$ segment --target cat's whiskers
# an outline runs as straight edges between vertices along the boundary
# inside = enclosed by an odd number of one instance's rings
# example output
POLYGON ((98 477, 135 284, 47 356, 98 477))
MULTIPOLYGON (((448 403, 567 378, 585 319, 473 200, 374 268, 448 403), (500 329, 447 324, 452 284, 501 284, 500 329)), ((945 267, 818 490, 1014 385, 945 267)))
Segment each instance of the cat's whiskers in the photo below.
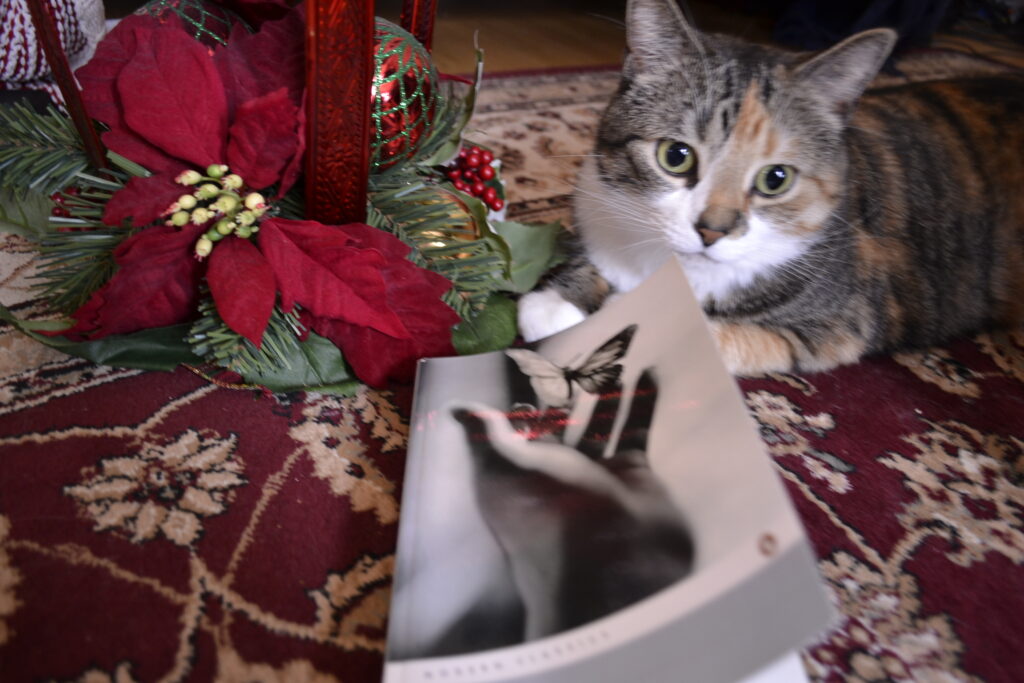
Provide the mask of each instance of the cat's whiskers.
POLYGON ((604 217, 612 219, 620 223, 630 222, 639 226, 649 226, 652 230, 657 223, 651 219, 650 214, 632 210, 628 210, 614 209, 602 207, 598 208, 592 206, 588 211, 588 216, 594 216, 595 218, 604 217))
POLYGON ((652 222, 652 215, 649 207, 638 200, 634 199, 623 193, 612 190, 600 193, 586 189, 576 184, 573 191, 577 194, 599 200, 594 206, 589 207, 590 211, 604 212, 620 217, 624 215, 648 223, 652 222), (612 202, 609 198, 614 201, 614 208, 612 202))
POLYGON ((626 232, 642 235, 653 235, 658 236, 662 234, 660 230, 653 226, 650 222, 644 221, 634 221, 624 220, 622 214, 610 212, 592 214, 590 223, 597 225, 614 227, 617 231, 626 232))
POLYGON ((652 219, 649 212, 621 205, 610 207, 599 204, 588 208, 588 214, 589 222, 603 226, 610 226, 619 231, 628 232, 642 235, 647 234, 661 235, 661 230, 657 227, 658 223, 652 219))
POLYGON ((654 224, 650 212, 645 210, 641 207, 630 207, 622 205, 614 207, 610 207, 599 205, 588 207, 588 213, 594 213, 600 215, 606 215, 619 218, 630 218, 644 224, 654 224))
POLYGON ((637 240, 622 248, 622 252, 640 251, 652 245, 657 245, 662 246, 665 244, 664 239, 660 236, 654 236, 641 240, 637 240))

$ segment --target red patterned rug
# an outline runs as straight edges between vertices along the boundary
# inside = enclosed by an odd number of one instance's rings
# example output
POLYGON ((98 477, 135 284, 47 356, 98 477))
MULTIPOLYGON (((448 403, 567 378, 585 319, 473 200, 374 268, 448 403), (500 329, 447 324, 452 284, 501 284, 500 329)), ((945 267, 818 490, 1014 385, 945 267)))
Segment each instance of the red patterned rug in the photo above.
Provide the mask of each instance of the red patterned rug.
MULTIPOLYGON (((378 681, 381 672, 411 388, 362 392, 350 399, 311 394, 265 396, 249 391, 218 387, 187 371, 156 373, 96 366, 37 345, 4 325, 0 330, 0 677, 5 681, 378 681)), ((802 652, 812 680, 1024 681, 1021 635, 1024 631, 1024 340, 1024 332, 963 339, 944 348, 874 359, 829 373, 741 381, 747 402, 813 541, 822 575, 841 614, 840 622, 802 652)), ((614 72, 509 77, 488 82, 474 125, 477 139, 496 148, 505 162, 514 217, 524 220, 566 219, 574 167, 589 147, 599 111, 617 81, 614 72)), ((9 236, 0 243, 0 300, 24 317, 34 314, 27 283, 32 270, 30 249, 9 236)), ((997 70, 999 66, 941 52, 901 63, 904 78, 997 70)))

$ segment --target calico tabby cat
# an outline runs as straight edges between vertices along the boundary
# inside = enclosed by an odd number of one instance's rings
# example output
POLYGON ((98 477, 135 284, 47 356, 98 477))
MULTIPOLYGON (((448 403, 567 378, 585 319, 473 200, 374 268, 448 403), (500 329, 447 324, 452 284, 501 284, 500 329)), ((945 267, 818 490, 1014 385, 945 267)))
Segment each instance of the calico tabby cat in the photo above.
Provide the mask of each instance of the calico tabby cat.
POLYGON ((580 254, 520 303, 520 329, 529 341, 568 327, 598 308, 610 294, 631 289, 675 253, 705 311, 726 365, 736 374, 825 369, 877 352, 930 344, 989 326, 1015 326, 1024 321, 1024 77, 1017 75, 924 82, 863 92, 889 54, 897 36, 884 28, 861 33, 818 55, 794 54, 721 35, 700 34, 686 22, 672 0, 630 0, 627 11, 627 52, 620 84, 600 122, 595 152, 582 169, 575 201, 580 254))

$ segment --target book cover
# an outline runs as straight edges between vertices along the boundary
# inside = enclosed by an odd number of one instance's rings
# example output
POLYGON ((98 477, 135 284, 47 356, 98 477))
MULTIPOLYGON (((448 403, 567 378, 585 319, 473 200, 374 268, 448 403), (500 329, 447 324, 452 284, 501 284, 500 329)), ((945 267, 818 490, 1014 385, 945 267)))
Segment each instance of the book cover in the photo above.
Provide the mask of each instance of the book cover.
POLYGON ((422 361, 418 371, 404 488, 384 679, 386 683, 523 681, 569 683, 688 681, 734 683, 772 663, 824 628, 832 615, 802 528, 733 380, 719 360, 702 315, 678 264, 672 260, 644 283, 578 325, 529 347, 473 356, 422 361))

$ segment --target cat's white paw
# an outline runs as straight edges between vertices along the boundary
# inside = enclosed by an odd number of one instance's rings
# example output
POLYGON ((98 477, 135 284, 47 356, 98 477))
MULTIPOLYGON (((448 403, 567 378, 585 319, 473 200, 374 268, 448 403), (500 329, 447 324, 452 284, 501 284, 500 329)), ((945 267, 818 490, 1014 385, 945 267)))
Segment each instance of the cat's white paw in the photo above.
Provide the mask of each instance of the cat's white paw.
POLYGON ((518 320, 520 335, 529 343, 571 327, 585 319, 586 314, 573 304, 567 301, 554 289, 544 289, 528 293, 520 298, 518 306, 518 320))

